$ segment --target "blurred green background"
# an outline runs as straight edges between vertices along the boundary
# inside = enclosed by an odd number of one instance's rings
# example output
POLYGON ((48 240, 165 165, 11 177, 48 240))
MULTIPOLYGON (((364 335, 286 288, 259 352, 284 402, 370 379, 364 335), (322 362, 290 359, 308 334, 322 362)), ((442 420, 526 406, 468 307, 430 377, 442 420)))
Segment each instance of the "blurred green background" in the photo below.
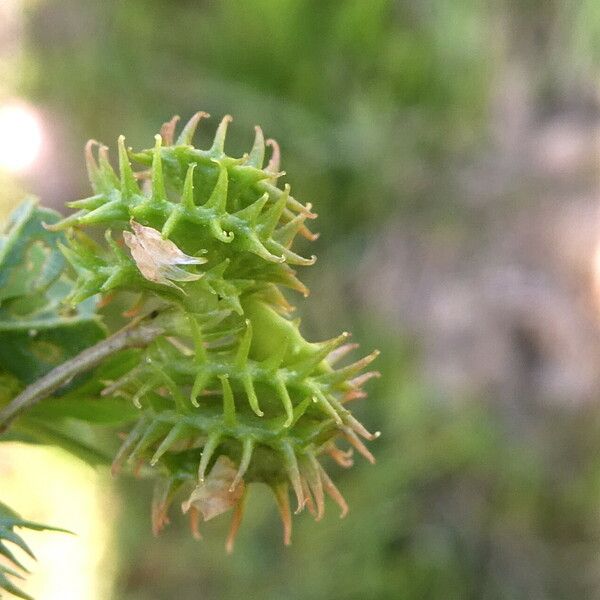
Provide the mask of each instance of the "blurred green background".
POLYGON ((321 237, 311 248, 320 260, 305 276, 312 293, 307 302, 296 301, 309 337, 322 340, 348 328, 364 349, 381 348, 380 378, 370 385, 370 396, 354 409, 371 429, 382 429, 382 438, 372 445, 376 467, 357 460, 354 469, 334 474, 352 509, 343 522, 330 510, 324 522, 315 523, 306 515, 295 517, 293 546, 284 549, 274 504, 260 488, 251 497, 234 556, 224 554, 225 522, 208 523, 204 542, 193 542, 179 516, 159 540, 152 539, 149 523, 150 488, 144 481, 115 481, 117 508, 109 514, 117 534, 114 598, 119 600, 216 599, 493 599, 600 598, 600 311, 597 296, 598 184, 600 9, 596 2, 435 0, 407 1, 375 0, 113 0, 9 1, 1 45, 3 81, 0 101, 23 100, 39 114, 45 137, 39 161, 27 172, 3 175, 3 207, 17 200, 19 189, 31 190, 52 206, 88 195, 82 148, 90 136, 111 145, 122 132, 133 147, 148 147, 158 126, 176 113, 185 118, 202 109, 214 116, 200 127, 200 144, 208 143, 218 117, 234 115, 227 151, 236 155, 250 148, 255 123, 282 145, 282 166, 298 199, 314 203, 321 237))

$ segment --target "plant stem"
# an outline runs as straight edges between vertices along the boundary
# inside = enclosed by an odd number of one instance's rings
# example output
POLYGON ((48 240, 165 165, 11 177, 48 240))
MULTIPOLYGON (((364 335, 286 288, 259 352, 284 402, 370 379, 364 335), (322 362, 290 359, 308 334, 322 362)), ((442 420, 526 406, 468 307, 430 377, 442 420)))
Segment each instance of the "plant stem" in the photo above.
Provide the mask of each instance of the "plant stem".
POLYGON ((107 357, 126 348, 144 346, 165 332, 165 327, 151 322, 157 314, 151 314, 133 325, 123 329, 110 337, 87 349, 71 359, 58 366, 26 388, 9 403, 0 413, 0 434, 7 430, 11 422, 20 414, 46 398, 76 375, 85 372, 98 364, 107 357))

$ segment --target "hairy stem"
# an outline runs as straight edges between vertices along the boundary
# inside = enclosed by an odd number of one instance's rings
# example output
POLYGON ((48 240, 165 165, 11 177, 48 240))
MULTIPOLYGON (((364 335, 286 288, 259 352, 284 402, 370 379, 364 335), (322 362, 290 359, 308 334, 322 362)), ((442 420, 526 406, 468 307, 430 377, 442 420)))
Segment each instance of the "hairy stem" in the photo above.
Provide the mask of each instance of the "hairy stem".
POLYGON ((110 337, 83 351, 76 356, 60 365, 26 388, 7 405, 0 413, 0 433, 6 431, 13 420, 20 414, 46 398, 76 375, 84 372, 99 364, 105 358, 126 348, 144 346, 165 332, 165 327, 157 323, 152 322, 157 315, 153 313, 139 321, 134 325, 121 330, 110 337))

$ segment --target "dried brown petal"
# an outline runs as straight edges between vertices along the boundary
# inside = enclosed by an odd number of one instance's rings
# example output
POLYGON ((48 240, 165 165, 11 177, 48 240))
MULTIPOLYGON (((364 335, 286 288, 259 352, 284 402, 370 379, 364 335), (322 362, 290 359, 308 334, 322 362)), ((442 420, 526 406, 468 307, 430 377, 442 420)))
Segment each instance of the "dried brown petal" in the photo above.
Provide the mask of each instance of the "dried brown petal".
POLYGON ((198 265, 206 263, 207 259, 185 255, 171 240, 163 239, 159 231, 131 220, 130 224, 133 232, 123 231, 123 237, 126 244, 130 249, 132 256, 139 270, 146 279, 155 283, 166 285, 180 289, 173 281, 193 281, 198 279, 203 275, 189 273, 175 265, 184 264, 193 264, 198 265))
POLYGON ((163 124, 160 130, 160 134, 166 146, 172 145, 174 141, 174 134, 176 126, 180 119, 179 115, 174 115, 171 120, 163 124))
POLYGON ((185 514, 193 507, 202 513, 203 520, 207 521, 233 508, 241 498, 244 492, 245 485, 242 481, 230 492, 230 488, 235 478, 237 470, 235 465, 227 456, 220 455, 216 461, 209 475, 195 488, 187 501, 182 504, 182 509, 185 514))

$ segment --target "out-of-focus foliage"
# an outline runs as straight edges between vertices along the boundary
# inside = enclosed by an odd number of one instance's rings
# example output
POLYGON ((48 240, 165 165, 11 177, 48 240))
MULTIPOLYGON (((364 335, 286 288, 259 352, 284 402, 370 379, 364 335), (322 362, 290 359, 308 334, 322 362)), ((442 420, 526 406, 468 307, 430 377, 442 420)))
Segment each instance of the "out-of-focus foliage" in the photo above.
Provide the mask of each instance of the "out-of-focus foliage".
POLYGON ((246 148, 250 140, 238 137, 258 122, 282 144, 286 169, 295 174, 302 173, 302 196, 318 201, 323 233, 331 236, 347 234, 358 226, 371 228, 408 197, 398 190, 426 186, 428 177, 421 158, 464 147, 473 138, 484 115, 489 54, 485 19, 478 18, 482 9, 480 3, 441 1, 412 4, 377 1, 270 0, 209 2, 200 6, 187 2, 95 2, 87 1, 42 5, 32 25, 33 72, 26 88, 30 95, 69 115, 67 126, 79 140, 88 137, 115 139, 127 122, 128 140, 134 146, 146 142, 149 121, 160 122, 177 112, 187 117, 201 107, 217 116, 230 112, 236 119, 231 131, 233 151, 246 148))

